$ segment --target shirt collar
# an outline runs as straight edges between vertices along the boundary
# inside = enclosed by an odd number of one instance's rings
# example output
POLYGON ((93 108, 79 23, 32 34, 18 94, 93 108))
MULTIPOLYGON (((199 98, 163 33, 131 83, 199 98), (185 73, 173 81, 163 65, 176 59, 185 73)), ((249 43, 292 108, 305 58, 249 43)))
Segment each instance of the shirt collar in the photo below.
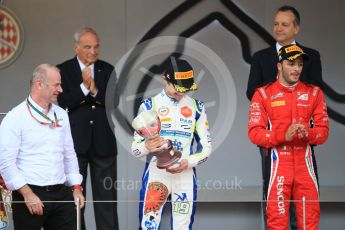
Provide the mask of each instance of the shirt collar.
MULTIPOLYGON (((277 42, 276 43, 276 48, 277 54, 279 52, 280 48, 284 47, 277 42)), ((296 44, 296 43, 295 39, 291 44, 296 44)))
POLYGON ((31 96, 30 94, 28 97, 28 99, 33 106, 41 112, 41 113, 46 114, 46 112, 48 112, 49 113, 52 107, 52 106, 50 103, 48 110, 49 111, 47 111, 44 109, 36 103, 32 97, 31 96))

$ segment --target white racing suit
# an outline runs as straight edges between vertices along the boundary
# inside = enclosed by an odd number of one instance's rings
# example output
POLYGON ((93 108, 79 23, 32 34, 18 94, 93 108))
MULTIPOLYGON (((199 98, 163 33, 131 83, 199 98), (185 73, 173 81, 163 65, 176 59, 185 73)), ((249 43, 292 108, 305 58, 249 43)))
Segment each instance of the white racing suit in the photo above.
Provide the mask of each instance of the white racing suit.
MULTIPOLYGON (((211 153, 211 141, 208 122, 203 103, 186 95, 179 101, 168 96, 163 89, 161 93, 151 98, 144 100, 140 106, 139 113, 146 110, 155 110, 160 118, 161 122, 161 129, 160 134, 163 138, 171 140, 174 148, 182 153, 182 159, 188 159, 188 169, 181 173, 175 174, 168 173, 165 169, 157 169, 156 164, 155 157, 148 156, 146 165, 142 180, 142 188, 140 194, 140 202, 139 213, 140 225, 139 229, 146 229, 148 230, 159 229, 162 213, 167 199, 171 199, 172 213, 172 229, 180 230, 191 229, 193 224, 197 194, 197 184, 194 166, 205 162, 211 153), (192 147, 195 139, 197 145, 192 147), (193 149, 196 148, 195 154, 193 149)), ((136 158, 144 157, 150 153, 145 146, 145 139, 135 132, 132 147, 132 153, 136 158)))

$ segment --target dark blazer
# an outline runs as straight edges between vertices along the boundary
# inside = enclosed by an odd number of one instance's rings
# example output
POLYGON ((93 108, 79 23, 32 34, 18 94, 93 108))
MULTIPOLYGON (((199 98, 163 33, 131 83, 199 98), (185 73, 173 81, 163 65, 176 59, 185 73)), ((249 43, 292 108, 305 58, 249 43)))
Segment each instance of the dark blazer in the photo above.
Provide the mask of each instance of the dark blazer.
POLYGON ((58 103, 60 106, 68 111, 75 148, 77 154, 86 154, 92 143, 97 153, 101 156, 107 156, 116 155, 117 151, 115 136, 110 127, 107 119, 105 107, 105 94, 108 81, 114 68, 112 65, 100 60, 97 61, 94 66, 94 78, 96 86, 98 90, 97 94, 95 98, 90 95, 85 96, 81 90, 80 85, 82 82, 82 73, 77 59, 76 57, 56 66, 60 69, 63 92, 58 96, 58 103))
MULTIPOLYGON (((277 70, 278 55, 277 57, 276 45, 268 48, 261 50, 255 53, 252 59, 246 94, 250 101, 254 94, 256 88, 263 86, 271 82, 274 82, 277 78, 278 68, 277 70)), ((308 54, 309 58, 308 60, 304 61, 304 64, 300 79, 301 81, 313 84, 318 86, 322 88, 322 82, 321 63, 320 56, 319 52, 313 49, 296 44, 302 48, 304 52, 308 54)))

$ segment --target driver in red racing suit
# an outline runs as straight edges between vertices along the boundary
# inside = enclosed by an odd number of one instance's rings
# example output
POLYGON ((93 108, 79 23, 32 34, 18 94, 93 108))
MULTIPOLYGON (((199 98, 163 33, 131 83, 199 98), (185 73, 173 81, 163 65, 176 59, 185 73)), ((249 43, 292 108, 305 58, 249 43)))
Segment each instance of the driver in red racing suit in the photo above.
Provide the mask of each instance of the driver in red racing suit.
POLYGON ((322 91, 319 87, 300 82, 299 78, 303 67, 303 59, 308 57, 298 45, 286 45, 279 50, 278 75, 278 79, 273 83, 257 89, 252 99, 249 111, 248 132, 249 139, 255 144, 267 148, 266 161, 269 165, 266 172, 268 184, 268 191, 265 191, 267 202, 267 223, 268 229, 288 229, 289 203, 292 199, 296 208, 298 228, 311 230, 318 229, 320 213, 318 186, 312 160, 310 144, 322 144, 328 139, 329 127, 327 109, 322 91), (303 197, 305 201, 305 213, 303 213, 303 197), (311 120, 314 127, 308 126, 311 120))

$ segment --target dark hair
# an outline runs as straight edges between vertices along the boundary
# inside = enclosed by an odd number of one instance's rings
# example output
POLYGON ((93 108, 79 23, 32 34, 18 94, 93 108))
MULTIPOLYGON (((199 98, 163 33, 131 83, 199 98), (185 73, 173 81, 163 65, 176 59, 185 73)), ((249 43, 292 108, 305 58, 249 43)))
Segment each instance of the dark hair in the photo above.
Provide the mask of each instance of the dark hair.
POLYGON ((294 23, 299 26, 300 24, 300 15, 296 8, 293 7, 288 5, 285 5, 281 7, 277 10, 277 14, 279 12, 284 12, 291 11, 295 17, 294 23))

